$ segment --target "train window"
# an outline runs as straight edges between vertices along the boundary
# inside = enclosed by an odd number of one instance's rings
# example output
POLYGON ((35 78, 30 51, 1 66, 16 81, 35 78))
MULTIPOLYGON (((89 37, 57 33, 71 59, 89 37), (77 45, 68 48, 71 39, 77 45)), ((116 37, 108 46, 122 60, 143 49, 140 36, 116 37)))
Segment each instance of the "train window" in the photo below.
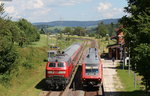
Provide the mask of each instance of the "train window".
POLYGON ((99 71, 98 72, 98 67, 96 66, 86 66, 86 69, 85 70, 87 75, 97 75, 99 71))
POLYGON ((58 63, 58 65, 56 66, 60 67, 64 67, 64 63, 58 63))
POLYGON ((56 64, 55 63, 51 63, 50 62, 49 67, 56 67, 56 64))
POLYGON ((98 69, 86 69, 86 73, 95 72, 93 73, 98 73, 98 69))

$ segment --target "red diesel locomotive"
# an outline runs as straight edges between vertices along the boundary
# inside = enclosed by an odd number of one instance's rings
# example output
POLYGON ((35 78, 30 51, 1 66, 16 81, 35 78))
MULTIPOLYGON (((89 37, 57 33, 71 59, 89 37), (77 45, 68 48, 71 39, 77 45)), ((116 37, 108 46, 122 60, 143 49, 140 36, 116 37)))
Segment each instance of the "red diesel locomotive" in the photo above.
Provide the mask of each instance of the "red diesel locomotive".
MULTIPOLYGON (((76 43, 72 45, 66 49, 60 54, 60 52, 56 54, 52 57, 48 59, 48 62, 46 66, 46 83, 49 84, 49 87, 55 89, 61 88, 65 88, 67 84, 68 84, 71 77, 73 71, 76 64, 75 65, 74 61, 75 63, 78 58, 78 55, 82 48, 82 45, 78 43, 76 43)), ((54 51, 53 53, 55 53, 54 51)))
POLYGON ((96 87, 96 86, 98 87, 102 82, 102 63, 99 56, 98 51, 96 48, 90 48, 87 50, 86 57, 84 59, 82 66, 82 81, 83 87, 90 86, 96 87))

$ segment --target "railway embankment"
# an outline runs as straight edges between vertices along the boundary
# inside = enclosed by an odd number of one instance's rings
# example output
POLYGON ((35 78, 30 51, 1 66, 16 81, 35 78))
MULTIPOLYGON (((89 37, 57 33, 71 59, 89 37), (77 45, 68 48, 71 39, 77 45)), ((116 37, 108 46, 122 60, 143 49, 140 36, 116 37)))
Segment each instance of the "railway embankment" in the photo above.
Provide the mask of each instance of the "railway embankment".
MULTIPOLYGON (((17 47, 18 57, 17 62, 16 60, 16 65, 7 77, 1 76, 0 78, 2 78, 0 81, 0 96, 38 96, 42 89, 44 85, 43 86, 43 82, 45 77, 45 64, 47 63, 42 61, 46 59, 47 59, 47 39, 46 35, 41 35, 41 37, 40 41, 36 42, 35 42, 32 44, 23 48, 17 47)), ((79 40, 71 40, 66 43, 67 42, 63 39, 64 40, 59 40, 58 44, 60 44, 61 48, 68 46, 73 43, 76 42, 81 41, 79 40)), ((57 42, 56 41, 54 38, 53 42, 57 42)))

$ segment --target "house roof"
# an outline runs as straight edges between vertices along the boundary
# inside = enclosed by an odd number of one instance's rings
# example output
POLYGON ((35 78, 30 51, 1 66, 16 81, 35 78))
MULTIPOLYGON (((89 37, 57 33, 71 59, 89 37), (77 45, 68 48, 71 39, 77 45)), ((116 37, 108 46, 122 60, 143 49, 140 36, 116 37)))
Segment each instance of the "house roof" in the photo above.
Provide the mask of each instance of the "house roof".
POLYGON ((115 44, 111 45, 108 45, 107 48, 121 48, 121 45, 119 44, 115 44))

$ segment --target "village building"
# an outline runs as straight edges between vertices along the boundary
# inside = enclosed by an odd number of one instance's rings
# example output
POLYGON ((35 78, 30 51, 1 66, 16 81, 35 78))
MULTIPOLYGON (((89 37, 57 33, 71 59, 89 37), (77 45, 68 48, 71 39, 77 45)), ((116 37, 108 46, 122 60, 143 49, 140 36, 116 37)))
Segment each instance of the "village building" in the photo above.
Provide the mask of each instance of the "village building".
POLYGON ((109 59, 116 58, 114 59, 122 60, 124 55, 123 52, 124 54, 124 50, 125 46, 124 48, 125 44, 124 35, 122 29, 121 28, 123 27, 121 27, 117 29, 116 30, 117 35, 116 36, 112 36, 111 39, 116 39, 117 43, 116 41, 116 44, 110 45, 107 46, 108 50, 108 53, 109 59))

